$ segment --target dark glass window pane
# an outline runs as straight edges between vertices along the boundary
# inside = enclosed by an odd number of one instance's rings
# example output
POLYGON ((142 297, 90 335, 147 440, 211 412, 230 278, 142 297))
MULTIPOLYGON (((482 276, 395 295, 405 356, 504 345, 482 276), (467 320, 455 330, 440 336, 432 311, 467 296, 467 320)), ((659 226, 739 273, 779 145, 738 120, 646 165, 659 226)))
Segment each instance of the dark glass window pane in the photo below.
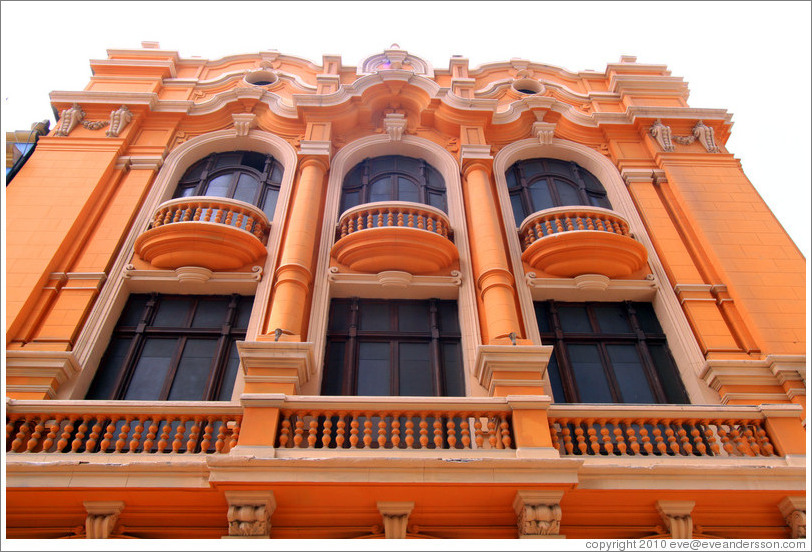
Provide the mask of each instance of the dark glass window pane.
POLYGON ((420 202, 420 198, 418 188, 414 183, 407 179, 402 177, 397 177, 397 184, 398 188, 397 199, 400 201, 405 201, 417 203, 420 202))
POLYGON ((553 393, 554 402, 561 403, 567 402, 565 396, 558 365, 555 353, 550 358, 547 368, 547 373, 549 378, 553 393))
POLYGON ((616 379, 618 383, 622 397, 622 402, 629 403, 654 403, 655 399, 647 381, 642 363, 635 345, 607 345, 606 347, 616 379))
POLYGON ((274 163, 274 165, 270 180, 274 183, 280 183, 282 179, 283 173, 283 168, 279 163, 274 163))
POLYGON ((341 207, 341 211, 342 213, 347 210, 360 204, 360 191, 353 191, 351 192, 344 192, 342 196, 341 207))
POLYGON ((382 157, 373 158, 369 160, 370 174, 372 175, 376 175, 382 172, 394 170, 396 167, 395 162, 396 156, 384 156, 382 157))
POLYGON ((131 295, 128 300, 119 319, 118 327, 135 327, 141 322, 149 296, 147 295, 131 295))
POLYGON ((445 385, 445 396, 465 396, 465 386, 462 365, 461 347, 459 342, 447 342, 442 344, 442 351, 443 373, 445 385))
POLYGON ((563 332, 574 333, 589 333, 593 332, 586 308, 579 306, 562 306, 558 308, 558 313, 563 332))
POLYGON ((530 160, 523 163, 522 166, 525 179, 529 181, 535 176, 544 172, 544 166, 540 160, 530 160))
POLYGON ((124 361, 132 340, 129 338, 114 338, 110 344, 92 382, 86 398, 90 400, 106 400, 113 398, 114 387, 117 378, 123 366, 124 361))
POLYGON ((259 186, 259 181, 254 176, 244 173, 239 176, 236 188, 233 195, 234 199, 252 204, 255 202, 259 186))
POLYGON ((219 329, 224 324, 228 306, 230 302, 228 298, 209 298, 198 301, 191 327, 196 328, 214 328, 219 329))
POLYGON ((233 325, 234 328, 244 329, 248 327, 253 306, 252 297, 241 297, 239 301, 236 316, 233 325))
POLYGON ((234 173, 229 173, 220 175, 210 180, 203 195, 210 197, 227 197, 230 185, 234 177, 234 173))
POLYGON ((155 327, 187 327, 187 320, 190 309, 192 305, 192 298, 170 297, 165 297, 160 300, 157 313, 152 324, 155 327))
POLYGON ((579 205, 583 203, 576 187, 564 181, 555 178, 555 184, 560 200, 560 206, 575 205, 579 205))
POLYGON ((387 176, 373 183, 370 187, 369 202, 389 201, 394 199, 392 189, 391 177, 387 176))
POLYGON ((597 345, 578 345, 568 344, 567 349, 573 369, 575 382, 579 392, 581 402, 608 403, 613 402, 608 381, 600 360, 598 349, 597 345))
POLYGON ((389 304, 381 302, 371 302, 367 303, 362 303, 362 307, 360 311, 360 328, 363 330, 378 330, 382 331, 390 329, 390 323, 389 304))
POLYGON ((458 334, 460 331, 458 319, 458 314, 457 303, 454 301, 440 301, 438 304, 438 308, 440 323, 440 331, 444 334, 458 334))
POLYGON ((269 156, 256 152, 245 152, 243 156, 242 164, 249 167, 253 168, 259 172, 263 172, 264 170, 266 160, 269 156))
POLYGON ((428 192, 429 204, 430 205, 447 213, 447 207, 445 195, 440 193, 434 192, 428 192))
POLYGON ((203 400, 206 384, 210 374, 212 362, 217 345, 217 339, 193 339, 189 338, 186 341, 168 398, 168 400, 203 400))
POLYGON ((513 189, 519 185, 515 173, 515 169, 511 168, 506 173, 506 182, 509 189, 513 189))
POLYGON ((339 300, 335 299, 331 302, 330 315, 328 326, 328 330, 332 332, 340 331, 341 332, 345 332, 349 329, 350 319, 350 303, 345 300, 339 300))
POLYGON ((533 205, 533 212, 539 211, 553 207, 554 205, 546 180, 540 180, 533 183, 529 188, 533 205))
POLYGON ((421 302, 419 303, 403 303, 398 306, 398 328, 400 332, 416 332, 429 333, 430 331, 427 305, 421 302))
POLYGON ((556 174, 568 178, 572 178, 573 175, 570 162, 556 159, 545 159, 544 161, 546 164, 548 174, 556 174))
POLYGON ((184 175, 182 181, 188 181, 199 180, 208 162, 208 158, 198 162, 191 167, 184 175))
POLYGON ((263 211, 268 219, 272 222, 275 210, 278 199, 279 191, 272 188, 266 188, 264 197, 261 203, 260 207, 263 211))
POLYGON ((390 343, 361 342, 359 346, 357 394, 361 396, 385 396, 390 395, 390 343))
POLYGON ((395 159, 398 170, 407 173, 416 175, 420 173, 420 167, 421 163, 419 159, 402 156, 396 156, 395 159))
POLYGON ((662 334, 663 331, 658 321, 652 305, 649 303, 641 303, 637 302, 632 304, 640 327, 645 334, 662 334))
POLYGON ((220 390, 217 400, 224 401, 230 401, 232 397, 234 385, 235 383, 240 360, 238 350, 235 342, 231 342, 229 352, 220 390))
POLYGON ((214 168, 218 168, 223 167, 239 165, 241 160, 242 154, 238 152, 234 152, 236 153, 220 154, 218 155, 215 162, 214 168))
POLYGON ((178 188, 175 193, 174 198, 186 197, 190 197, 196 194, 196 186, 187 186, 178 188))
POLYGON ((629 333, 632 331, 625 313, 625 309, 619 304, 607 304, 603 305, 598 305, 593 308, 595 314, 600 328, 600 332, 605 333, 629 333))
POLYGON ((648 348, 654 364, 668 403, 677 404, 685 404, 689 402, 683 384, 675 367, 670 353, 666 345, 654 344, 649 344, 648 348))
POLYGON ((510 194, 511 205, 517 229, 521 224, 528 214, 526 214, 522 203, 520 193, 510 194))
POLYGON ((612 208, 610 203, 605 196, 596 196, 589 193, 590 204, 593 206, 600 207, 608 209, 612 208))
POLYGON ((344 373, 345 365, 345 353, 346 343, 342 341, 330 341, 327 346, 323 386, 323 394, 334 396, 343 394, 342 385, 342 377, 344 373))
POLYGON ((399 396, 434 396, 433 380, 429 357, 429 343, 400 343, 398 348, 399 364, 399 396))
POLYGON ((540 333, 548 333, 552 332, 549 321, 549 303, 545 302, 536 302, 534 303, 536 318, 540 333))
POLYGON ((124 397, 125 400, 155 400, 159 399, 170 365, 171 360, 175 352, 179 339, 159 339, 147 338, 137 363, 131 380, 124 397))

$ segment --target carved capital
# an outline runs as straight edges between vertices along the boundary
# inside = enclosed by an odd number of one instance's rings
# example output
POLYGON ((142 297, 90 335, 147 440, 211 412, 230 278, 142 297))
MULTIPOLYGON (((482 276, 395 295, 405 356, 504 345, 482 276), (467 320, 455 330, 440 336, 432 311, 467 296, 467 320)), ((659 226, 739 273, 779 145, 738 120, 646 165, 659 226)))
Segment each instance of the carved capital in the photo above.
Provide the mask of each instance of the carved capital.
POLYGON ((564 491, 517 491, 513 504, 517 517, 518 537, 537 535, 549 536, 559 534, 562 512, 559 503, 564 491))
POLYGON ((789 496, 782 499, 778 506, 790 529, 791 533, 791 538, 796 539, 802 539, 806 538, 806 506, 804 497, 800 496, 789 496))
POLYGON ((691 539, 693 532, 693 523, 691 515, 695 502, 691 501, 665 501, 661 500, 657 502, 657 509, 663 520, 666 528, 674 539, 691 539))
POLYGON ((124 502, 118 501, 113 502, 83 502, 87 514, 85 523, 86 539, 105 539, 109 538, 114 528, 120 514, 124 508, 124 502))
POLYGON ((378 502, 377 507, 383 518, 385 538, 390 539, 405 539, 406 537, 408 519, 410 514, 414 507, 414 502, 378 502))
POLYGON ((225 497, 229 505, 228 513, 229 531, 229 537, 258 537, 269 536, 271 526, 270 519, 277 506, 272 491, 225 491, 225 497))

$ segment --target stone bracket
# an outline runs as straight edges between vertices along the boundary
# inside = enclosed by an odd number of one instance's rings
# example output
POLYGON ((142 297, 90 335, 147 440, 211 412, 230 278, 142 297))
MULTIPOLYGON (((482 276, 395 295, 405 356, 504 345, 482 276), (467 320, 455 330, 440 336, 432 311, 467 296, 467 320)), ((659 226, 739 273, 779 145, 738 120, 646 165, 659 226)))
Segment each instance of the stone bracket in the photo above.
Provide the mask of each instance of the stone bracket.
POLYGON ((414 507, 414 502, 378 502, 377 507, 383 518, 384 531, 386 539, 405 539, 407 530, 408 518, 414 507))
POLYGON ((666 528, 674 539, 691 539, 693 532, 693 523, 691 513, 695 505, 695 501, 673 501, 659 500, 656 505, 658 513, 660 514, 665 524, 666 528))

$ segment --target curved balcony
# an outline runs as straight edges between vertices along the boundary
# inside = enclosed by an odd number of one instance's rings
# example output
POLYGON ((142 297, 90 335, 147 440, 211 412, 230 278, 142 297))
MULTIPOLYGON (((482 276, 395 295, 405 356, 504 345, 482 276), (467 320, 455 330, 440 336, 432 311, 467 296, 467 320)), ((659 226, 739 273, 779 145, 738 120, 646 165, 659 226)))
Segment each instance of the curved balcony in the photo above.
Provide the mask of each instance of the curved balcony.
POLYGON ((174 269, 184 266, 200 266, 212 270, 226 270, 239 268, 259 261, 266 253, 266 245, 270 224, 264 213, 256 207, 245 202, 225 198, 196 196, 169 200, 159 206, 153 216, 149 229, 136 239, 135 252, 155 267, 165 269, 174 269))
POLYGON ((338 226, 338 238, 332 249, 332 254, 337 261, 359 272, 376 273, 389 270, 396 270, 416 274, 430 273, 450 267, 458 258, 458 252, 452 240, 449 220, 443 212, 431 206, 407 202, 389 201, 364 204, 347 210, 341 215, 338 226))
POLYGON ((630 236, 628 221, 614 212, 604 208, 581 206, 568 206, 549 209, 532 214, 522 223, 519 232, 524 249, 522 259, 534 268, 557 277, 573 277, 584 274, 601 274, 611 278, 628 276, 644 267, 647 260, 646 248, 630 236))

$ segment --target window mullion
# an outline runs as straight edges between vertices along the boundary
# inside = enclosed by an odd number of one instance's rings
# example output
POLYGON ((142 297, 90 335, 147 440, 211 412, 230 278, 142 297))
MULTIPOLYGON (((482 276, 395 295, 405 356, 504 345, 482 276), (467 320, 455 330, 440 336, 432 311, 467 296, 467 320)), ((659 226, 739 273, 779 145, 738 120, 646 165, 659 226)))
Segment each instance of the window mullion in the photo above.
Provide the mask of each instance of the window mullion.
POLYGON ((359 346, 357 337, 358 329, 358 318, 359 302, 358 298, 352 298, 350 305, 350 317, 348 337, 345 348, 345 363, 342 369, 342 391, 344 395, 357 395, 357 375, 358 371, 357 364, 359 346))
POLYGON ((131 343, 122 365, 121 369, 113 387, 112 399, 119 400, 124 396, 131 379, 134 372, 134 366, 139 356, 139 352, 143 344, 146 327, 150 323, 156 309, 157 299, 157 293, 152 293, 149 299, 146 303, 140 320, 137 326, 131 343))
POLYGON ((222 380, 227 360, 225 356, 228 350, 228 345, 233 323, 235 318, 239 299, 239 295, 233 294, 229 303, 226 314, 224 323, 221 327, 221 332, 213 358, 208 380, 203 395, 203 400, 216 400, 222 385, 222 380))
POLYGON ((557 304, 555 301, 550 301, 550 312, 552 325, 556 341, 554 351, 557 357, 562 384, 570 402, 580 402, 580 394, 574 382, 574 373, 566 348, 566 344, 558 315, 557 304))
POLYGON ((179 336, 179 341, 176 347, 175 351, 171 360, 169 369, 165 378, 163 386, 158 399, 159 400, 163 401, 167 400, 176 374, 179 363, 186 345, 187 337, 184 335, 179 336))
POLYGON ((446 396, 446 390, 441 352, 440 347, 440 340, 438 307, 436 299, 432 299, 429 306, 431 339, 430 344, 430 367, 433 373, 434 396, 446 396))
POLYGON ((650 354, 647 343, 645 334, 640 326, 636 316, 636 311, 628 300, 624 304, 631 324, 636 336, 636 346, 643 361, 644 371, 648 379, 650 388, 653 390, 656 400, 660 403, 666 403, 667 399, 663 388, 655 368, 655 364, 650 354))

